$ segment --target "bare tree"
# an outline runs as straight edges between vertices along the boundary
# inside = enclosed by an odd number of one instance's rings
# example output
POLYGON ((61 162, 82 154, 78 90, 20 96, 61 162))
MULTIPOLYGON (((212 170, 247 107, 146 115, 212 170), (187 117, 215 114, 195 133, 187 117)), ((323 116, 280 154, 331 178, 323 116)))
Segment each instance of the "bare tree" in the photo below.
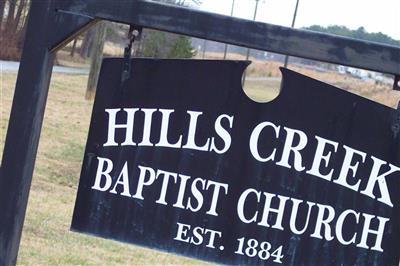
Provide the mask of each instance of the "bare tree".
POLYGON ((100 71, 104 45, 106 36, 107 26, 107 22, 103 21, 98 23, 94 29, 94 34, 92 42, 92 47, 90 50, 91 65, 86 92, 85 99, 90 100, 94 98, 97 86, 97 83, 100 71))
POLYGON ((28 12, 29 6, 29 0, 0 0, 0 45, 2 48, 0 51, 0 59, 7 59, 18 60, 20 56, 24 37, 26 28, 26 17, 28 12))
POLYGON ((17 11, 15 16, 13 25, 12 26, 12 31, 15 32, 16 32, 19 24, 20 24, 21 16, 25 7, 26 0, 20 0, 17 11))
POLYGON ((82 58, 86 58, 90 56, 90 53, 93 42, 93 39, 95 35, 96 31, 96 27, 93 27, 87 31, 83 38, 79 53, 82 58))
POLYGON ((14 23, 15 25, 15 17, 14 19, 16 4, 17 0, 9 0, 8 3, 9 3, 8 10, 8 14, 6 22, 6 29, 9 33, 12 30, 13 26, 14 23))
POLYGON ((2 24, 4 13, 6 0, 0 0, 0 31, 1 33, 2 25, 2 24))

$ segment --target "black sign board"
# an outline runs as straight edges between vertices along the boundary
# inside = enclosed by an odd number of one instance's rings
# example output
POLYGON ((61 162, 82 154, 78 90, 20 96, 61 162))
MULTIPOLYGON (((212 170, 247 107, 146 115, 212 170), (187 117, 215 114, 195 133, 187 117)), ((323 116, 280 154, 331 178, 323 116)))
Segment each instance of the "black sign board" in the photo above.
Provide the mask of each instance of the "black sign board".
POLYGON ((230 264, 339 265, 399 265, 400 230, 399 200, 400 190, 399 145, 400 117, 397 111, 283 68, 283 78, 280 96, 268 103, 256 103, 245 95, 241 86, 242 74, 248 63, 241 61, 217 61, 133 59, 131 78, 121 87, 122 59, 104 59, 92 116, 71 230, 92 234, 215 262, 230 264))

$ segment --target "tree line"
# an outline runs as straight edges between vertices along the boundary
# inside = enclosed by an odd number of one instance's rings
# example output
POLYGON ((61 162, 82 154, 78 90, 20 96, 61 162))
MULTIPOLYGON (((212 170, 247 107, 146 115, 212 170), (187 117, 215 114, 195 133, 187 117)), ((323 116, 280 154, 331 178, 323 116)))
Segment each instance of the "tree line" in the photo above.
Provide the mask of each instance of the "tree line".
POLYGON ((333 34, 348 37, 365 40, 375 42, 383 43, 396 46, 400 46, 400 40, 396 40, 387 35, 380 32, 376 33, 370 33, 366 31, 364 27, 360 27, 354 31, 350 29, 345 26, 333 25, 324 27, 317 25, 312 25, 303 29, 314 31, 333 34))

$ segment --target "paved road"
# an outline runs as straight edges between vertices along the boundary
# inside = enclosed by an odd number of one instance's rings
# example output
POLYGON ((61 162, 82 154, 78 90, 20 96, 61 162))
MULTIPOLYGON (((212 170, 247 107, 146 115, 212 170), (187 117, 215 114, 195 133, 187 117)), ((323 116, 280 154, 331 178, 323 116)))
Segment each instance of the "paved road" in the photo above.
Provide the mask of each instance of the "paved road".
MULTIPOLYGON (((89 73, 89 69, 87 68, 61 67, 63 66, 54 66, 53 68, 53 72, 55 73, 72 74, 79 74, 88 75, 89 73)), ((0 71, 11 72, 17 72, 19 68, 19 62, 11 61, 6 61, 0 60, 0 71)), ((280 81, 280 78, 274 77, 248 77, 245 79, 249 80, 256 81, 280 81)))
MULTIPOLYGON (((53 72, 55 73, 74 74, 88 74, 90 69, 86 68, 78 68, 68 67, 54 66, 53 68, 53 72)), ((13 72, 17 72, 19 68, 19 62, 11 61, 4 61, 0 60, 0 71, 13 72)))

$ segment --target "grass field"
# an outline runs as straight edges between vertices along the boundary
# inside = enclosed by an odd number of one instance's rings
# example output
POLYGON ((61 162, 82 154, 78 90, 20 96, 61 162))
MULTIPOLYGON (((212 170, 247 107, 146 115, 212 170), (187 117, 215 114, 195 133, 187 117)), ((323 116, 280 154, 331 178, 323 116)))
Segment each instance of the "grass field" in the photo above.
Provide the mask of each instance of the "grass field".
MULTIPOLYGON (((52 79, 39 148, 22 238, 18 260, 19 265, 111 265, 115 264, 144 265, 177 265, 199 265, 204 263, 173 255, 107 240, 75 233, 69 231, 77 188, 83 154, 91 112, 92 102, 84 100, 87 77, 83 76, 63 75, 55 74, 52 79)), ((1 92, 1 142, 0 149, 2 153, 5 133, 15 82, 16 74, 2 73, 1 92)))
MULTIPOLYGON (((55 74, 52 79, 33 181, 18 260, 18 264, 25 265, 57 265, 76 264, 91 265, 95 264, 108 265, 113 264, 158 265, 193 265, 204 264, 201 262, 173 255, 84 235, 70 232, 69 228, 75 199, 83 154, 92 106, 93 102, 84 100, 87 76, 80 76, 55 74)), ((4 140, 15 83, 16 75, 8 73, 1 73, 0 114, 0 157, 3 150, 4 140)), ((399 99, 399 94, 392 91, 388 88, 352 81, 350 86, 357 92, 390 106, 394 106, 399 99)), ((279 81, 273 80, 253 81, 246 82, 246 87, 251 98, 258 99, 265 101, 274 97, 278 93, 279 81)))

